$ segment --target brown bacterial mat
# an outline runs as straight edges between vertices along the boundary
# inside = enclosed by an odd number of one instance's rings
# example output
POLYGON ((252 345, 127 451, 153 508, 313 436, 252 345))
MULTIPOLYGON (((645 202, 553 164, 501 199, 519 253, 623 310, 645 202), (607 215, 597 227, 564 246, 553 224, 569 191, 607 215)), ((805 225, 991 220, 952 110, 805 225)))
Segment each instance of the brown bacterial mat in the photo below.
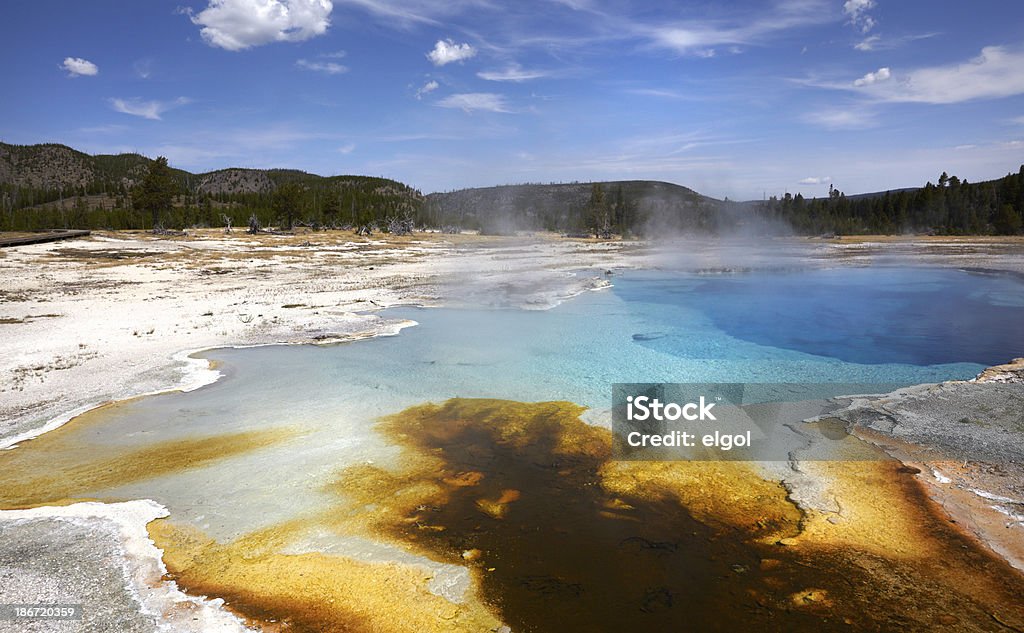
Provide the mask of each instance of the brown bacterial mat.
POLYGON ((1024 630, 1024 581, 1017 572, 963 536, 925 496, 912 474, 895 462, 834 463, 825 470, 845 505, 839 525, 799 512, 781 485, 765 480, 752 465, 737 463, 617 463, 610 460, 608 432, 579 421, 580 408, 571 404, 456 399, 441 405, 419 405, 382 421, 379 429, 405 450, 399 471, 364 465, 343 470, 330 488, 338 493, 338 506, 220 545, 191 528, 160 520, 149 528, 176 581, 191 592, 225 597, 230 608, 272 631, 487 631, 506 622, 514 632, 767 630, 771 631, 1024 630), (425 590, 430 574, 414 566, 362 562, 324 554, 281 554, 282 547, 310 529, 366 534, 436 560, 470 567, 476 584, 463 604, 452 604, 425 590))

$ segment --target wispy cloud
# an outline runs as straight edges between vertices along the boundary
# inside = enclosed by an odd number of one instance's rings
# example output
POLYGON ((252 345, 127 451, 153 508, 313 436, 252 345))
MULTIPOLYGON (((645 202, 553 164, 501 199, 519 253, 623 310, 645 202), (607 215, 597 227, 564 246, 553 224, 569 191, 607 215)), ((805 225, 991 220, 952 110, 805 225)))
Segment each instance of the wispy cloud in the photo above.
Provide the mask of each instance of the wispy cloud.
POLYGON ((430 80, 418 89, 415 94, 416 99, 422 99, 423 96, 428 94, 438 89, 440 84, 435 80, 430 80))
POLYGON ((881 41, 881 36, 877 35, 873 35, 865 38, 858 43, 854 45, 855 49, 865 52, 877 50, 881 41))
POLYGON ((899 48, 915 41, 931 38, 941 34, 937 32, 929 32, 931 33, 915 34, 892 37, 885 37, 879 34, 869 35, 853 46, 855 49, 864 52, 890 50, 899 48))
POLYGON ((877 73, 871 73, 857 80, 837 83, 813 80, 803 80, 798 83, 816 87, 857 92, 876 102, 948 104, 985 99, 994 99, 1024 94, 1024 49, 1012 49, 1000 46, 989 46, 982 49, 979 55, 965 62, 918 68, 903 72, 898 70, 890 71, 888 80, 879 82, 877 73), (875 81, 867 81, 871 74, 875 75, 875 81))
POLYGON ((476 49, 471 45, 467 43, 458 44, 450 39, 445 40, 438 40, 432 50, 426 54, 427 58, 436 66, 443 66, 455 62, 459 62, 474 57, 477 53, 476 49))
POLYGON ((506 113, 511 112, 504 96, 492 93, 456 93, 442 99, 435 104, 441 107, 456 109, 461 109, 466 112, 485 111, 489 112, 506 113))
POLYGON ((117 124, 110 124, 106 125, 89 126, 78 128, 77 132, 93 135, 98 134, 114 134, 129 130, 128 126, 117 124))
POLYGON ((695 97, 675 90, 651 88, 630 88, 623 91, 629 94, 675 100, 689 100, 697 98, 695 97))
POLYGON ((562 5, 576 11, 588 11, 593 10, 594 4, 591 0, 551 0, 554 2, 562 5))
POLYGON ((806 185, 816 185, 829 184, 832 180, 830 176, 825 176, 823 177, 809 177, 799 180, 797 184, 806 185))
POLYGON ((132 65, 133 70, 138 77, 144 79, 148 79, 152 74, 153 60, 149 58, 135 60, 132 65))
POLYGON ((450 17, 472 11, 478 13, 483 10, 492 9, 498 7, 492 0, 334 0, 334 4, 348 6, 360 9, 379 19, 381 23, 387 26, 407 30, 418 25, 440 26, 450 17))
POLYGON ((843 109, 837 108, 807 113, 804 117, 804 121, 813 125, 833 130, 850 130, 871 128, 877 126, 877 121, 874 113, 862 108, 843 109))
POLYGON ((312 61, 305 59, 298 59, 295 65, 302 69, 332 75, 342 74, 348 72, 349 68, 346 66, 335 62, 321 61, 312 61))
POLYGON ((477 76, 488 81, 511 82, 521 82, 546 77, 551 73, 539 70, 529 70, 523 69, 519 64, 511 64, 504 69, 478 72, 477 76))
POLYGON ((356 145, 353 143, 348 143, 338 148, 338 152, 345 155, 351 154, 356 148, 356 145))
POLYGON ((68 72, 68 77, 90 76, 94 76, 98 74, 99 70, 96 64, 83 58, 66 57, 60 67, 68 72))
POLYGON ((469 140, 477 135, 471 137, 451 134, 437 133, 410 133, 406 134, 396 134, 376 136, 370 139, 375 142, 388 143, 399 143, 442 140, 446 141, 450 140, 455 141, 469 140))
POLYGON ((325 33, 330 25, 330 17, 333 7, 331 0, 210 0, 207 7, 196 15, 188 8, 181 10, 188 15, 193 23, 201 27, 200 34, 209 45, 232 51, 237 51, 274 42, 293 42, 304 41, 325 33))
POLYGON ((119 112, 152 120, 160 120, 163 113, 176 107, 188 104, 192 101, 185 97, 179 97, 171 101, 162 101, 154 100, 146 101, 135 98, 131 99, 111 98, 110 102, 113 109, 119 112))
POLYGON ((338 3, 360 8, 382 19, 387 24, 395 26, 407 27, 414 24, 422 24, 439 25, 438 16, 447 14, 450 9, 446 7, 444 2, 415 1, 405 2, 398 0, 338 0, 338 3))
POLYGON ((777 33, 795 28, 825 23, 834 19, 833 14, 826 3, 819 0, 786 0, 778 3, 767 12, 756 16, 740 15, 730 21, 690 21, 651 27, 634 26, 634 30, 647 36, 655 46, 669 49, 681 54, 706 57, 714 57, 718 47, 726 47, 729 52, 741 52, 741 46, 758 44, 777 33))

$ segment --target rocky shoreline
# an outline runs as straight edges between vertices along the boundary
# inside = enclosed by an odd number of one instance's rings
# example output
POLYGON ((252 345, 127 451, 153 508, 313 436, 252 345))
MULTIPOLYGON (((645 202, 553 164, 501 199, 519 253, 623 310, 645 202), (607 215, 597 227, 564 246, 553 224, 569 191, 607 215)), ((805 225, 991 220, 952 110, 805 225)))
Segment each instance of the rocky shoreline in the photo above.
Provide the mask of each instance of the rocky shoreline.
POLYGON ((917 470, 931 497, 943 507, 954 521, 1020 571, 1024 573, 1024 358, 986 369, 974 381, 956 381, 905 388, 879 398, 856 400, 846 409, 832 414, 855 435, 879 447, 892 457, 917 470))

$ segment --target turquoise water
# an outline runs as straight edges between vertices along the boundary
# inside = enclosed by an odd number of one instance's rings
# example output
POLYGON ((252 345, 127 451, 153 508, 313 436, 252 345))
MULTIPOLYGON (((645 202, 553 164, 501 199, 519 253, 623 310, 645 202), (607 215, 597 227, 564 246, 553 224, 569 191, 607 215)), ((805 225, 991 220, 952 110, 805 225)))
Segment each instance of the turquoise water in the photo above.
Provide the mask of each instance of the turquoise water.
MULTIPOLYGON (((975 376, 986 364, 1005 361, 1024 353, 1024 286, 1017 279, 947 270, 846 268, 779 274, 760 273, 693 276, 645 271, 613 278, 614 289, 588 293, 548 311, 402 308, 385 311, 387 317, 413 319, 420 324, 397 335, 334 346, 277 346, 212 351, 205 355, 220 362, 228 377, 195 392, 167 394, 127 403, 95 430, 97 441, 133 445, 193 436, 286 426, 297 428, 300 434, 290 442, 185 472, 138 482, 96 496, 127 498, 152 498, 168 506, 176 518, 190 520, 217 538, 229 538, 323 505, 322 485, 347 465, 369 462, 386 464, 397 458, 398 451, 372 430, 374 419, 426 401, 439 402, 452 397, 493 397, 528 401, 569 400, 603 411, 609 407, 613 382, 809 382, 914 384, 975 376)), ((330 550, 333 545, 313 535, 301 548, 330 550)))

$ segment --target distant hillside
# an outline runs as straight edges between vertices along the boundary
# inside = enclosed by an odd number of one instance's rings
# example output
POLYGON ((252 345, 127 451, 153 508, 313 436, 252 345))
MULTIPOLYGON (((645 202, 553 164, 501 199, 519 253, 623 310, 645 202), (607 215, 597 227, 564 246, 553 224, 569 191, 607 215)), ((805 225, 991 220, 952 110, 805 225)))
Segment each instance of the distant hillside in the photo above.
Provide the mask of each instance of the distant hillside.
POLYGON ((275 187, 274 182, 265 170, 230 168, 199 175, 196 190, 202 193, 222 194, 265 193, 272 191, 275 187))
POLYGON ((69 195, 94 193, 103 189, 114 190, 125 185, 129 186, 147 171, 150 160, 138 154, 104 155, 91 156, 60 144, 46 144, 23 146, 0 143, 0 184, 26 189, 66 191, 69 195))
POLYGON ((665 182, 631 180, 593 183, 528 184, 466 189, 445 193, 428 194, 424 202, 423 215, 436 225, 447 224, 493 232, 504 232, 516 229, 551 230, 583 233, 594 230, 596 215, 607 214, 613 233, 641 232, 644 227, 653 223, 680 229, 711 229, 717 222, 717 214, 723 203, 681 186, 665 182), (595 200, 595 186, 599 189, 602 200, 595 200))
MULTIPOLYGON (((247 224, 252 215, 263 225, 276 224, 282 214, 308 225, 350 225, 386 222, 391 217, 417 214, 423 198, 420 192, 395 180, 363 176, 339 176, 325 177, 296 170, 231 168, 196 174, 172 168, 180 193, 164 221, 166 226, 221 226, 228 219, 236 226, 247 224), (291 209, 283 210, 276 194, 284 184, 294 184, 299 192, 287 199, 291 209)), ((145 176, 153 159, 138 154, 90 155, 59 144, 22 146, 0 143, 0 210, 5 212, 0 220, 0 230, 30 230, 44 228, 149 228, 147 216, 132 210, 131 190, 145 176)))
MULTIPOLYGON (((923 232, 945 234, 1017 234, 1024 230, 1024 167, 997 180, 973 183, 945 174, 922 187, 847 196, 834 189, 827 198, 807 199, 798 194, 756 202, 737 203, 717 200, 672 183, 637 180, 585 183, 507 185, 424 195, 412 187, 390 179, 361 176, 321 176, 296 170, 229 168, 198 174, 172 169, 178 192, 170 207, 159 212, 159 223, 167 228, 249 225, 251 218, 263 226, 360 227, 425 227, 452 230, 477 229, 487 233, 507 233, 518 230, 549 230, 575 235, 660 236, 685 233, 743 234, 753 237, 783 233, 806 235, 923 232)), ((137 153, 92 156, 59 144, 20 146, 0 143, 0 230, 32 230, 54 228, 150 229, 154 216, 134 209, 132 190, 145 177, 153 161, 137 153)))
MULTIPOLYGON (((172 169, 180 194, 162 220, 165 227, 218 226, 229 220, 235 226, 247 224, 252 215, 263 225, 279 224, 283 216, 309 226, 383 226, 395 217, 409 217, 419 226, 476 229, 492 233, 543 229, 570 233, 641 234, 661 230, 705 231, 720 228, 722 203, 679 185, 650 181, 511 185, 433 194, 426 197, 407 185, 392 180, 359 176, 324 177, 295 170, 229 168, 198 174, 172 169), (295 185, 300 193, 287 196, 289 210, 282 209, 285 185, 295 185)), ((92 156, 59 144, 20 146, 0 143, 0 201, 5 214, 1 228, 22 230, 55 227, 84 228, 149 228, 147 216, 133 211, 131 191, 145 176, 153 160, 138 154, 92 156)))

